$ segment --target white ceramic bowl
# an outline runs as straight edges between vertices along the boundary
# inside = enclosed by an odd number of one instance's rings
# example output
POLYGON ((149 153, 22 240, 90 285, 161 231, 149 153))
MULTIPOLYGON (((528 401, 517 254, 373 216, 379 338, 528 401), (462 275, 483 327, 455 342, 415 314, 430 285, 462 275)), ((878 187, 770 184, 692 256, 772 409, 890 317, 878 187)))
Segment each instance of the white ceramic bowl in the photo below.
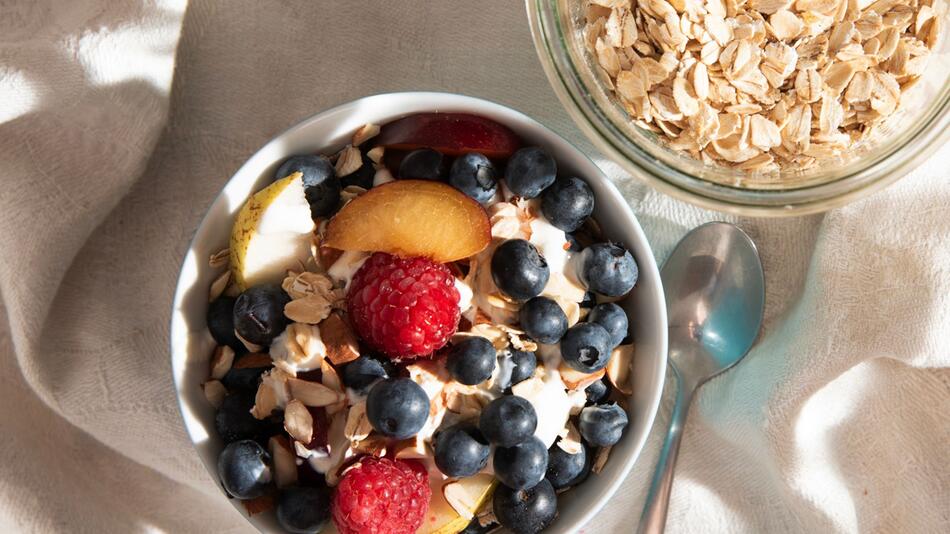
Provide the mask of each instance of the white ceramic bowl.
MULTIPOLYGON (((640 453, 653 422, 662 393, 667 353, 667 316, 659 272, 646 237, 624 199, 593 162, 569 142, 522 113, 485 100, 447 93, 408 92, 369 96, 339 106, 316 115, 283 132, 254 154, 237 172, 214 201, 200 225, 184 259, 174 299, 171 322, 171 355, 174 380, 186 429, 212 478, 217 482, 216 457, 223 446, 214 429, 214 409, 206 402, 200 384, 207 378, 209 358, 215 344, 207 330, 205 318, 209 285, 218 273, 207 266, 209 255, 227 247, 233 220, 246 198, 272 181, 276 166, 289 155, 304 153, 332 153, 345 145, 355 129, 366 123, 383 124, 402 116, 419 112, 465 112, 484 116, 509 126, 529 144, 543 146, 556 156, 560 173, 584 177, 593 190, 596 198, 594 215, 607 237, 629 247, 641 270, 637 286, 623 304, 629 314, 636 347, 633 369, 635 392, 630 400, 630 423, 620 442, 614 447, 604 470, 560 498, 558 519, 545 532, 556 533, 575 532, 592 520, 625 478, 640 453)), ((272 514, 261 514, 247 519, 262 532, 281 532, 272 514)), ((237 511, 248 516, 238 500, 231 500, 237 511)))

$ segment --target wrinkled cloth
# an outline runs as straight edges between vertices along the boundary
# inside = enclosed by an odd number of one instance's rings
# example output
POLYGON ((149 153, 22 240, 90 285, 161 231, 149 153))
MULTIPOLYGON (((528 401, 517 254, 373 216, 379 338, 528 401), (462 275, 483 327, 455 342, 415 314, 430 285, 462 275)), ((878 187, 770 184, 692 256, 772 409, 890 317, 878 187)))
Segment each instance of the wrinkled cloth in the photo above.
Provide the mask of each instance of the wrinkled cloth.
MULTIPOLYGON (((404 90, 439 90, 474 95, 506 104, 535 117, 591 154, 626 195, 661 261, 687 230, 707 220, 738 222, 758 242, 767 275, 767 307, 762 339, 740 366, 702 388, 687 423, 670 509, 669 532, 950 532, 950 179, 950 146, 901 181, 868 199, 822 215, 776 220, 736 218, 692 207, 653 191, 598 154, 572 123, 551 90, 533 49, 523 5, 515 0, 443 1, 151 0, 0 1, 0 382, 0 529, 4 532, 251 532, 198 460, 182 427, 172 384, 168 347, 170 305, 180 263, 202 215, 222 185, 254 151, 274 135, 315 112, 367 94, 404 90)), ((670 386, 644 454, 622 488, 585 533, 630 531, 639 514, 670 410, 670 386)))

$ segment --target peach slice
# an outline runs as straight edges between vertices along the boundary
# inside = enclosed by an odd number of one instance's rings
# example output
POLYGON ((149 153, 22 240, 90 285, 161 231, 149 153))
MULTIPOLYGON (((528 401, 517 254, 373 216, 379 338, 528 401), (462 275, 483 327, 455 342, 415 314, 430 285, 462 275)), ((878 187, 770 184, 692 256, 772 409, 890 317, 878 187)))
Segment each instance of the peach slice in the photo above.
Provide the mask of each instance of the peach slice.
POLYGON ((324 241, 325 246, 347 251, 384 252, 404 257, 421 256, 444 263, 470 257, 487 247, 491 239, 491 229, 487 213, 477 202, 450 186, 439 182, 416 180, 399 180, 373 188, 350 202, 329 222, 324 241))
POLYGON ((389 123, 383 126, 375 143, 388 149, 411 150, 419 148, 431 148, 450 156, 456 156, 469 152, 479 152, 492 159, 502 159, 510 157, 521 145, 519 137, 508 127, 489 119, 475 115, 460 113, 418 113, 389 123))

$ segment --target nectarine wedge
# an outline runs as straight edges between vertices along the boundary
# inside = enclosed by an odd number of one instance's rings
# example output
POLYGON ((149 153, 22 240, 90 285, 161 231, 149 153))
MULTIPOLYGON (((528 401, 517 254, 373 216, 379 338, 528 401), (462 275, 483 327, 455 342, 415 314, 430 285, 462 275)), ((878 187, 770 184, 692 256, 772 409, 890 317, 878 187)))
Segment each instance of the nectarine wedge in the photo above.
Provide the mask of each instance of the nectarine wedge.
POLYGON ((399 180, 373 188, 350 202, 329 222, 324 241, 326 246, 342 250, 385 252, 403 257, 422 256, 443 263, 470 257, 487 247, 491 239, 491 228, 487 213, 477 202, 450 186, 439 182, 416 180, 399 180))
POLYGON ((521 145, 520 138, 508 127, 489 119, 475 115, 459 113, 418 113, 389 123, 383 126, 375 143, 388 149, 411 150, 422 148, 431 148, 450 156, 456 156, 469 152, 478 152, 492 159, 502 159, 510 157, 521 145))

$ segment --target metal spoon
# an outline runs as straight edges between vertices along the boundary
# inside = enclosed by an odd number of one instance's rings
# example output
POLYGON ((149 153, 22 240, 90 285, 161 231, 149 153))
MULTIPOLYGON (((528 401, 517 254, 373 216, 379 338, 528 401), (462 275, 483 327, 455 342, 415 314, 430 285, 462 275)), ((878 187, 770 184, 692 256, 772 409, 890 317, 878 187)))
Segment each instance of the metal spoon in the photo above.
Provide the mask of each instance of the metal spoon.
POLYGON ((755 245, 742 230, 728 223, 714 222, 696 228, 683 238, 662 267, 661 274, 669 316, 669 362, 677 380, 678 388, 670 424, 648 495, 638 530, 639 534, 658 534, 664 531, 675 466, 683 429, 693 395, 702 384, 739 362, 750 349, 760 330, 764 306, 764 274, 755 245))

